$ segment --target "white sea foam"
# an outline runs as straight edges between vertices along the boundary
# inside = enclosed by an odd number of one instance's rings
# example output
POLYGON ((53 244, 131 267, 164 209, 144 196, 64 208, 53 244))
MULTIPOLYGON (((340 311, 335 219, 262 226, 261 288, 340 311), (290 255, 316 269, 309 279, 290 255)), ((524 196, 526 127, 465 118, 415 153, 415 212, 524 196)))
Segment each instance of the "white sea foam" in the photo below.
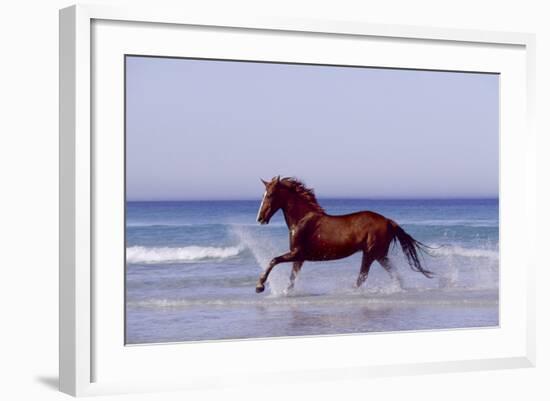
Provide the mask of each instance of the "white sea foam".
POLYGON ((176 247, 153 247, 133 246, 126 249, 126 259, 128 263, 164 263, 187 262, 209 259, 225 259, 237 256, 244 248, 239 246, 227 247, 206 247, 198 246, 176 247))
POLYGON ((492 305, 498 302, 498 293, 494 291, 486 292, 461 290, 457 289, 445 292, 430 290, 422 291, 412 290, 395 293, 387 293, 383 291, 365 291, 361 290, 335 295, 310 296, 306 295, 290 296, 231 298, 207 298, 193 299, 177 298, 173 299, 157 298, 129 301, 129 305, 133 307, 152 308, 183 308, 212 306, 217 307, 277 306, 281 307, 302 305, 307 306, 324 306, 362 305, 371 307, 382 306, 390 306, 449 305, 470 305, 475 306, 492 305))
POLYGON ((478 248, 465 248, 460 246, 454 245, 450 245, 448 246, 443 246, 439 248, 435 249, 429 251, 430 254, 438 256, 455 256, 471 258, 484 258, 489 259, 493 261, 499 261, 499 254, 498 250, 478 248))

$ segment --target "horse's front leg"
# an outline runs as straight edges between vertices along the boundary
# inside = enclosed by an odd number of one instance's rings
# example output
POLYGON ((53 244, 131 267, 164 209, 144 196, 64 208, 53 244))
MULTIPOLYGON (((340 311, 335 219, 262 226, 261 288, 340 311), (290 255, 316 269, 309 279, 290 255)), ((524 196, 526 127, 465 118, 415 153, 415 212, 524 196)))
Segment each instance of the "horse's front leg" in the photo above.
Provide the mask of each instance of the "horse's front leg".
POLYGON ((300 250, 296 249, 284 254, 276 257, 272 259, 267 268, 260 276, 258 282, 256 286, 256 292, 259 293, 263 292, 265 289, 265 283, 271 271, 277 264, 281 263, 297 261, 299 258, 299 251, 300 250))
POLYGON ((293 266, 290 277, 290 282, 288 288, 287 286, 287 291, 291 291, 294 287, 295 280, 303 265, 304 261, 293 261, 293 266))

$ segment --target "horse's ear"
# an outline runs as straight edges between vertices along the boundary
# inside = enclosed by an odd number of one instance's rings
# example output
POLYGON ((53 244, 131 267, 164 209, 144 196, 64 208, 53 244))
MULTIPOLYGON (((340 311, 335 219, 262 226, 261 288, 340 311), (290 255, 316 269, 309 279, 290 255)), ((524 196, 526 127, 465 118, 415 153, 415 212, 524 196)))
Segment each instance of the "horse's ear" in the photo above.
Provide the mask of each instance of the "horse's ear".
POLYGON ((276 181, 276 183, 279 183, 280 181, 280 175, 278 175, 276 181))
POLYGON ((260 178, 261 182, 265 185, 263 186, 266 186, 267 188, 268 182, 260 178))

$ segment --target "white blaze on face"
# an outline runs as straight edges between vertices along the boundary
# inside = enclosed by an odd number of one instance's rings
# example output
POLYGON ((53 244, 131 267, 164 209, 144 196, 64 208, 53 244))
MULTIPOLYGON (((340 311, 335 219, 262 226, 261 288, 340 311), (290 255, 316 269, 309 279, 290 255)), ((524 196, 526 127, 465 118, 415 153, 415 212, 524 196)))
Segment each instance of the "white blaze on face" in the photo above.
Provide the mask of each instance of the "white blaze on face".
POLYGON ((263 207, 267 193, 267 191, 265 191, 259 208, 257 216, 257 221, 259 221, 261 211, 263 207))

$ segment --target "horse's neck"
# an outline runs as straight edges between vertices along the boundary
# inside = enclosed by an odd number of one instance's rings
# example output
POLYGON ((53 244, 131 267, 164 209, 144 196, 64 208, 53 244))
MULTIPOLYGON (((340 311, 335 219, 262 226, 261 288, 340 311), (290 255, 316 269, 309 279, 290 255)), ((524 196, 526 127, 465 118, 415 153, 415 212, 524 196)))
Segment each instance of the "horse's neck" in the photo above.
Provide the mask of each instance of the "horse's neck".
POLYGON ((314 207, 305 201, 301 199, 290 199, 284 207, 282 208, 286 223, 289 228, 292 229, 308 214, 316 211, 314 207))

